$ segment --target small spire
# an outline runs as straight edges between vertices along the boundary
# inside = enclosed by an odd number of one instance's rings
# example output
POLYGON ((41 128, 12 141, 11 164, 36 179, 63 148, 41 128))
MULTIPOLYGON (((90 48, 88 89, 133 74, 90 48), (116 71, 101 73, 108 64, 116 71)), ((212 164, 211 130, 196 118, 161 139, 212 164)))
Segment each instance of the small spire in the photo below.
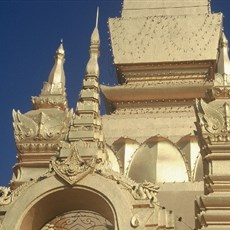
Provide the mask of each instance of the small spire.
POLYGON ((97 7, 96 21, 95 27, 98 28, 98 24, 99 14, 99 7, 97 7))
POLYGON ((59 108, 63 110, 67 109, 67 104, 65 88, 65 76, 64 69, 65 53, 63 45, 63 41, 61 38, 61 42, 56 52, 54 65, 49 75, 48 80, 49 81, 45 82, 40 95, 37 97, 32 97, 32 101, 34 109, 45 108, 59 108))
POLYGON ((226 86, 227 82, 227 78, 229 78, 230 74, 230 62, 228 53, 229 49, 228 45, 228 41, 223 31, 222 33, 222 37, 220 43, 220 48, 218 64, 218 73, 222 74, 225 80, 224 83, 226 86))
POLYGON ((65 75, 64 71, 63 66, 65 59, 65 53, 63 45, 63 39, 61 39, 61 42, 59 47, 56 52, 55 61, 54 65, 49 75, 48 82, 51 84, 63 84, 64 87, 65 83, 65 75))
POLYGON ((93 32, 91 36, 91 45, 92 43, 99 44, 100 42, 100 41, 98 29, 99 12, 99 7, 97 7, 96 20, 95 27, 93 32))
POLYGON ((56 52, 57 55, 63 55, 63 59, 65 54, 65 53, 63 45, 63 39, 60 40, 60 45, 56 52))
POLYGON ((99 53, 100 41, 98 27, 99 12, 99 8, 97 8, 96 21, 95 27, 91 36, 91 43, 89 52, 90 54, 90 58, 86 67, 86 75, 100 76, 99 75, 99 70, 98 61, 99 53))

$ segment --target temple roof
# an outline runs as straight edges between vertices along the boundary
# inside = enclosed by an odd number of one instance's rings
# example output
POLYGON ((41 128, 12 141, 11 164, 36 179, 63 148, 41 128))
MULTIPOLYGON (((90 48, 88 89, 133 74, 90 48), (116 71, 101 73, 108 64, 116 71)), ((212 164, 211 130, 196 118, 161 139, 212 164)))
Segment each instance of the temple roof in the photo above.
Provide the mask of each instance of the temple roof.
POLYGON ((115 64, 148 63, 174 62, 208 60, 216 60, 218 53, 218 45, 221 33, 222 25, 222 14, 207 14, 205 15, 161 16, 110 19, 109 24, 114 60, 115 64))
POLYGON ((186 15, 193 14, 205 14, 209 13, 210 9, 210 5, 208 0, 179 0, 175 1, 169 0, 159 0, 145 1, 143 5, 143 0, 124 0, 123 4, 122 17, 135 17, 140 16, 161 15, 182 15, 188 14, 186 15))
POLYGON ((193 83, 187 82, 183 84, 179 82, 176 84, 170 86, 166 83, 151 85, 140 85, 142 86, 135 85, 123 85, 112 87, 114 86, 109 86, 101 85, 101 89, 103 93, 107 100, 113 101, 136 101, 134 100, 141 101, 152 100, 175 99, 188 99, 201 98, 205 97, 205 93, 207 89, 211 88, 212 83, 208 82, 200 82, 202 81, 193 83))

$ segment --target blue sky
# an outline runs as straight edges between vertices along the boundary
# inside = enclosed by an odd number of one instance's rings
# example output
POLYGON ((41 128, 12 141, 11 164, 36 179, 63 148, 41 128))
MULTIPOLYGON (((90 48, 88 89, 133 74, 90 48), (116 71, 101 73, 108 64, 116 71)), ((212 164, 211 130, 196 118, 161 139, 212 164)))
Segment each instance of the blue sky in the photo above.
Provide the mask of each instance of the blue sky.
MULTIPOLYGON (((100 8, 99 27, 101 40, 101 46, 100 67, 101 71, 100 82, 108 83, 112 85, 116 83, 115 69, 112 65, 112 60, 108 38, 107 18, 112 17, 120 16, 121 4, 121 0, 102 0, 42 1, 4 1, 0 0, 0 73, 1 77, 0 92, 1 103, 0 108, 0 185, 7 185, 12 175, 12 167, 16 161, 16 148, 14 142, 12 123, 12 109, 20 110, 23 114, 31 109, 31 96, 35 96, 39 95, 44 81, 46 81, 53 64, 55 51, 59 45, 61 39, 63 39, 66 53, 65 71, 66 75, 66 85, 69 103, 69 106, 75 108, 78 95, 84 75, 86 64, 88 60, 88 52, 91 33, 95 25, 96 9, 98 5, 100 8)), ((217 12, 223 12, 225 16, 224 21, 226 35, 230 39, 230 0, 212 0, 212 11, 217 12)))

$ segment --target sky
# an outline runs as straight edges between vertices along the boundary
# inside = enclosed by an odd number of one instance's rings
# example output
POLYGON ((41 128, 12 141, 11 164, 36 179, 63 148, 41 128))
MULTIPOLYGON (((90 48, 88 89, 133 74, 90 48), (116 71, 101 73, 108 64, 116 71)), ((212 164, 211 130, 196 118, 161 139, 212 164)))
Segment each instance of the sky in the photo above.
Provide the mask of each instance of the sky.
MULTIPOLYGON (((107 21, 109 17, 119 17, 122 5, 122 0, 62 0, 19 1, 6 1, 0 0, 0 99, 0 165, 0 186, 7 186, 12 176, 12 168, 16 161, 16 156, 17 152, 14 140, 12 121, 12 109, 19 110, 24 113, 32 109, 31 96, 39 96, 44 81, 46 81, 53 65, 55 52, 63 38, 66 55, 65 67, 67 95, 69 107, 75 108, 79 92, 81 88, 89 55, 90 36, 95 25, 96 11, 98 5, 100 9, 99 24, 99 28, 101 40, 100 59, 99 63, 100 67, 100 82, 112 85, 116 84, 116 76, 110 49, 107 21)), ((211 4, 213 12, 223 12, 225 16, 224 19, 224 25, 226 36, 230 39, 230 0, 212 0, 211 4)))

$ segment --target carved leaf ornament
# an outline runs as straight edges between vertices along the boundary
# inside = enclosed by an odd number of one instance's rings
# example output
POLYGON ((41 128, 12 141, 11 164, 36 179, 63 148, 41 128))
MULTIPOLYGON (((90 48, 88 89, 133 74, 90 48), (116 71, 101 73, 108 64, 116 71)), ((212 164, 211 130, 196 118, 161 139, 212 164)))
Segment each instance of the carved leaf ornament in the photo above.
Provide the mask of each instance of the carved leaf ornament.
POLYGON ((55 115, 52 116, 43 112, 41 112, 33 116, 33 118, 26 115, 22 114, 18 111, 13 110, 13 118, 14 122, 13 123, 16 141, 18 142, 23 141, 27 139, 36 140, 34 141, 51 140, 55 140, 59 139, 66 128, 72 116, 72 111, 66 112, 61 119, 62 119, 60 123, 60 117, 54 116, 55 115))
POLYGON ((224 130, 225 122, 224 118, 220 111, 218 111, 207 104, 202 100, 198 101, 197 100, 198 115, 200 119, 200 124, 202 124, 209 133, 218 133, 224 130))
POLYGON ((75 146, 71 148, 71 152, 69 156, 63 161, 59 159, 55 159, 51 161, 51 165, 56 174, 64 180, 71 185, 75 184, 86 176, 94 170, 96 162, 95 157, 88 161, 85 161, 80 157, 78 152, 75 146))
POLYGON ((230 115, 229 117, 230 112, 229 105, 226 103, 219 107, 215 105, 211 104, 207 104, 202 100, 197 100, 196 103, 196 111, 198 119, 198 123, 201 129, 205 134, 209 136, 211 141, 230 141, 230 115))

